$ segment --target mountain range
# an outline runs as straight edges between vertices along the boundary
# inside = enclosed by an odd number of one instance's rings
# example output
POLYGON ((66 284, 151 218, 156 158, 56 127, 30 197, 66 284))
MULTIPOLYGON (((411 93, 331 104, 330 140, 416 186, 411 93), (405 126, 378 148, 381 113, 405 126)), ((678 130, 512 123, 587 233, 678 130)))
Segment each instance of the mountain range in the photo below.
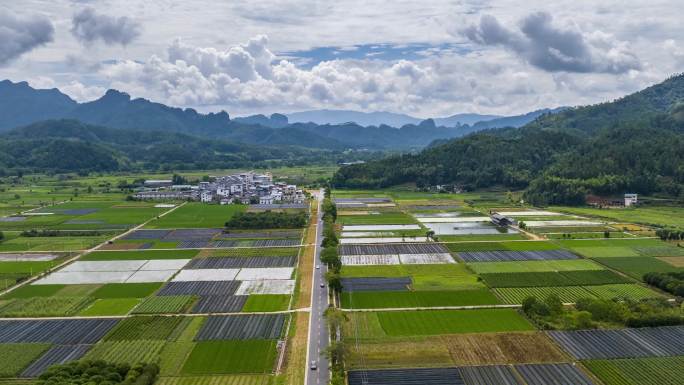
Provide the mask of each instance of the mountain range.
POLYGON ((519 128, 486 129, 461 138, 438 142, 418 154, 408 154, 341 168, 333 177, 333 184, 339 187, 374 188, 413 183, 419 187, 447 184, 459 186, 467 190, 484 188, 525 189, 525 199, 536 204, 583 204, 586 194, 615 195, 629 192, 660 195, 684 199, 684 75, 676 75, 661 83, 614 101, 590 106, 565 109, 553 114, 546 114, 519 128))
POLYGON ((268 117, 261 115, 231 119, 226 112, 202 114, 191 108, 175 108, 140 98, 131 98, 128 94, 115 90, 110 90, 99 99, 84 103, 78 103, 56 89, 44 90, 34 89, 25 82, 14 83, 6 80, 0 82, 0 132, 46 120, 69 119, 96 126, 132 130, 177 133, 252 145, 271 146, 291 146, 335 150, 350 148, 360 148, 376 150, 413 150, 423 148, 435 140, 459 137, 481 129, 478 124, 487 124, 486 128, 523 124, 543 114, 554 112, 549 110, 542 110, 521 116, 501 117, 470 114, 461 114, 446 118, 421 120, 407 116, 401 121, 401 115, 385 113, 369 114, 346 111, 332 111, 316 113, 319 118, 329 112, 330 121, 306 122, 290 122, 290 117, 282 114, 274 114, 268 117), (366 125, 348 121, 343 117, 356 118, 365 123, 370 122, 359 117, 374 116, 376 125, 366 125), (396 127, 383 122, 406 123, 396 127), (489 120, 469 125, 479 119, 489 120))

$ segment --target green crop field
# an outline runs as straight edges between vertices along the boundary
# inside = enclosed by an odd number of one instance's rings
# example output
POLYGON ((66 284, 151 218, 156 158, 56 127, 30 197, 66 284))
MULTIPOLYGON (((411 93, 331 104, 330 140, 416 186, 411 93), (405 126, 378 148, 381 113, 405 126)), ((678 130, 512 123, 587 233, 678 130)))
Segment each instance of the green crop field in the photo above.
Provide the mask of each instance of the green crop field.
POLYGON ((84 357, 84 359, 93 360, 103 360, 113 363, 136 363, 140 362, 153 363, 158 361, 160 352, 164 346, 165 341, 153 340, 134 340, 132 341, 108 341, 100 342, 93 347, 84 357))
POLYGON ((249 296, 244 306, 241 311, 244 312, 269 312, 287 310, 289 305, 290 299, 290 295, 265 295, 267 294, 257 295, 254 294, 249 296))
POLYGON ((42 354, 51 346, 48 344, 22 343, 20 344, 0 344, 0 377, 17 377, 21 372, 25 368, 42 354))
POLYGON ((531 261, 490 262, 476 262, 467 264, 472 270, 479 274, 494 273, 536 272, 572 271, 577 270, 601 270, 605 268, 591 260, 579 259, 574 260, 553 260, 531 261))
POLYGON ((662 295, 648 288, 635 284, 613 284, 609 285, 589 286, 584 286, 588 291, 600 298, 608 299, 619 298, 627 298, 635 300, 639 300, 649 298, 653 298, 662 297, 662 295))
POLYGON ((542 300, 553 294, 558 295, 562 302, 567 303, 572 303, 581 298, 593 298, 594 296, 582 287, 576 286, 569 286, 565 287, 538 287, 516 288, 497 288, 492 290, 506 303, 509 304, 521 304, 524 299, 529 296, 532 296, 542 300))
POLYGON ((587 216, 593 216, 621 222, 646 224, 647 225, 657 225, 671 227, 684 227, 684 208, 673 206, 647 207, 637 207, 625 208, 617 210, 613 209, 582 208, 578 207, 551 207, 550 209, 556 211, 560 211, 587 216))
POLYGON ((486 290, 482 289, 476 289, 472 290, 438 291, 383 291, 342 293, 341 298, 342 308, 367 309, 398 308, 429 307, 454 306, 484 305, 500 303, 496 297, 486 290))
POLYGON ((66 287, 66 285, 25 285, 15 289, 1 298, 5 299, 20 298, 43 297, 49 297, 54 295, 62 289, 66 287))
POLYGON ((582 271, 542 272, 499 273, 487 274, 481 274, 482 279, 486 282, 489 287, 531 287, 554 286, 571 286, 594 285, 629 283, 634 281, 608 270, 585 270, 582 271))
POLYGON ((435 265, 394 265, 372 266, 346 266, 342 268, 342 277, 400 277, 411 276, 413 281, 413 289, 420 291, 423 290, 456 290, 484 288, 483 284, 479 282, 477 276, 468 270, 466 266, 462 264, 439 264, 435 265))
POLYGON ((407 336, 490 332, 534 330, 534 327, 514 310, 510 309, 479 309, 477 310, 439 310, 431 311, 379 312, 378 317, 381 326, 388 336, 407 336))
POLYGON ((96 261, 119 260, 132 260, 155 259, 190 259, 198 254, 198 250, 150 250, 130 251, 100 251, 87 254, 81 257, 80 260, 85 261, 96 261))
POLYGON ((6 252, 19 251, 73 251, 86 250, 103 242, 111 237, 111 234, 96 236, 76 236, 44 237, 18 237, 6 240, 0 244, 0 251, 6 252))
POLYGON ((622 272, 636 279, 641 280, 644 274, 651 272, 673 272, 684 271, 684 269, 675 267, 654 257, 628 257, 620 258, 616 257, 614 258, 610 258, 600 259, 599 262, 611 268, 622 272))
POLYGON ((190 354, 182 370, 183 374, 222 374, 245 373, 269 373, 273 370, 276 353, 276 340, 243 340, 241 341, 208 341, 198 342, 190 354))
POLYGON ((172 377, 160 377, 155 384, 158 385, 271 385, 272 377, 267 375, 219 375, 217 376, 194 376, 172 377))
POLYGON ((189 309, 190 305, 195 301, 195 297, 188 295, 182 296, 167 296, 151 297, 147 298, 133 310, 133 314, 151 314, 174 313, 181 313, 189 309))
POLYGON ((147 316, 139 316, 137 317, 127 318, 119 323, 104 339, 108 341, 135 340, 165 340, 174 331, 181 321, 181 317, 147 316))
POLYGON ((34 297, 30 298, 23 298, 15 299, 5 305, 0 307, 0 316, 7 317, 49 317, 68 316, 76 314, 94 300, 92 297, 34 297))
POLYGON ((84 316, 109 316, 126 315, 141 301, 136 298, 109 298, 107 299, 98 299, 88 307, 80 311, 77 315, 84 316))
POLYGON ((619 246, 613 247, 579 247, 573 248, 574 251, 586 257, 591 258, 608 258, 631 257, 638 257, 640 254, 634 249, 629 247, 619 246))
POLYGON ((169 214, 147 224, 146 228, 172 229, 177 228, 221 228, 225 226, 225 222, 229 220, 234 214, 245 210, 247 206, 241 205, 212 205, 201 203, 188 203, 183 206, 178 208, 169 214))
POLYGON ((681 385, 684 378, 684 356, 676 357, 662 357, 631 359, 595 360, 583 361, 583 364, 589 368, 605 385, 681 385))
POLYGON ((90 295, 96 298, 143 298, 149 296, 161 287, 162 283, 112 283, 110 284, 105 284, 100 287, 90 295))

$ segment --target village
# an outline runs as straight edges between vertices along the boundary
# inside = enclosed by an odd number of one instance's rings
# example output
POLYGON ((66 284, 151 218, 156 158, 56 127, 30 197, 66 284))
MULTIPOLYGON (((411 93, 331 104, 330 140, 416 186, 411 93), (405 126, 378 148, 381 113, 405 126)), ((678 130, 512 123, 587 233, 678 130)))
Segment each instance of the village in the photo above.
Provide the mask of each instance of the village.
POLYGON ((210 181, 202 181, 195 185, 185 184, 176 186, 171 179, 165 180, 146 180, 143 187, 132 196, 137 200, 184 200, 199 201, 205 203, 232 204, 243 204, 258 205, 267 207, 294 208, 304 207, 307 198, 303 190, 294 185, 281 182, 273 182, 273 175, 269 172, 260 175, 252 171, 222 176, 209 177, 210 181))

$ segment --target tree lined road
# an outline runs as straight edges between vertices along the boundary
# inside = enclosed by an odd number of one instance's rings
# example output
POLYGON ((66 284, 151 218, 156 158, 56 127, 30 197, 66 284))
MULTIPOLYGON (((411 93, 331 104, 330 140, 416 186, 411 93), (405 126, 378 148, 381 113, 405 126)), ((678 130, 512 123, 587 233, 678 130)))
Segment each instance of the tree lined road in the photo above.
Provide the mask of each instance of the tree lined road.
POLYGON ((320 263, 320 258, 323 226, 322 221, 322 202, 324 198, 323 190, 320 190, 316 196, 318 203, 316 234, 316 240, 313 271, 313 281, 308 343, 307 356, 307 366, 306 385, 319 385, 328 384, 330 379, 329 363, 326 352, 329 345, 329 333, 324 314, 329 305, 329 301, 328 290, 325 278, 325 274, 327 269, 325 265, 320 263), (316 371, 311 369, 312 360, 316 362, 317 367, 316 371), (321 266, 317 270, 316 266, 321 266))

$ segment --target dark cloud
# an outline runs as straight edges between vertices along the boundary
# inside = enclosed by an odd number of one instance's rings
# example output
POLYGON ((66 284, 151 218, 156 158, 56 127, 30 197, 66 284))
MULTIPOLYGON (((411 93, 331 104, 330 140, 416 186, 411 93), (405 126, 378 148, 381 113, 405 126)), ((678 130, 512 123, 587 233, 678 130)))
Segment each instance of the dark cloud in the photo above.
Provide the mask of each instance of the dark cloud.
POLYGON ((72 24, 71 33, 80 41, 87 44, 100 40, 107 44, 117 44, 126 45, 130 43, 140 35, 141 25, 136 21, 125 16, 116 18, 111 16, 99 14, 92 8, 88 7, 75 14, 72 19, 72 24))
POLYGON ((514 52, 525 61, 536 67, 550 72, 605 73, 623 73, 633 69, 640 69, 641 65, 637 57, 626 49, 626 44, 615 40, 612 36, 600 33, 588 36, 575 29, 565 29, 554 25, 552 16, 545 12, 537 12, 529 15, 520 21, 519 31, 509 29, 501 25, 495 17, 488 15, 482 16, 479 23, 468 27, 462 31, 463 35, 473 42, 481 45, 502 46, 514 52))
POLYGON ((8 9, 0 13, 0 66, 8 63, 21 55, 49 42, 53 41, 54 28, 51 22, 46 18, 38 15, 26 17, 21 17, 12 13, 8 9))

